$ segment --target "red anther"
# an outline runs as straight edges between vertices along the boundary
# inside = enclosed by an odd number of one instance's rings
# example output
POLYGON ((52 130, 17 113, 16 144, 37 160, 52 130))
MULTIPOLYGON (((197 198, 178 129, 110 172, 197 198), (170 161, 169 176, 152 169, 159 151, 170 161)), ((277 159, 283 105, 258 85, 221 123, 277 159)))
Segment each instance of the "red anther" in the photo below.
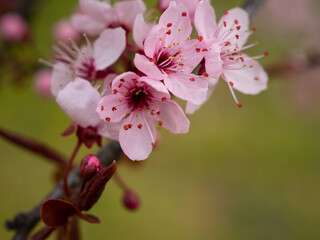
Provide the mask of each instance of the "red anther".
POLYGON ((124 130, 128 130, 129 128, 129 126, 127 125, 125 125, 123 126, 124 130))
POLYGON ((184 64, 183 63, 179 63, 179 66, 184 66, 184 64))
POLYGON ((233 61, 235 59, 232 57, 228 57, 230 58, 228 59, 233 61))
POLYGON ((138 108, 138 111, 142 111, 142 108, 138 108))
POLYGON ((188 79, 192 82, 194 82, 196 80, 193 78, 188 79))
POLYGON ((264 51, 264 55, 267 56, 270 54, 266 51, 265 53, 264 51))
POLYGON ((137 78, 132 78, 133 82, 136 83, 138 82, 137 78))
POLYGON ((258 81, 260 79, 257 77, 255 77, 254 80, 258 81))
POLYGON ((206 73, 203 74, 204 77, 208 77, 209 75, 206 73))
POLYGON ((239 35, 235 35, 236 38, 239 39, 239 35))
POLYGON ((236 105, 240 108, 243 106, 241 105, 243 104, 239 103, 236 105))
POLYGON ((254 27, 253 26, 252 31, 256 31, 256 27, 254 27))
POLYGON ((180 55, 182 53, 180 49, 178 52, 180 55))
POLYGON ((168 35, 172 34, 171 33, 171 30, 169 30, 165 33, 168 35))
POLYGON ((151 111, 151 115, 154 115, 155 114, 155 110, 154 109, 151 111))
POLYGON ((154 148, 156 146, 155 143, 151 142, 151 144, 154 148))
POLYGON ((244 58, 243 57, 239 57, 239 59, 243 62, 244 62, 244 58))
POLYGON ((240 30, 241 26, 239 25, 235 28, 238 30, 240 30))
POLYGON ((235 84, 231 81, 229 81, 230 86, 233 86, 235 84))
POLYGON ((104 106, 101 106, 101 111, 105 110, 104 109, 104 106))
POLYGON ((122 87, 122 83, 121 82, 118 86, 118 88, 121 88, 122 87))
POLYGON ((121 82, 124 82, 124 79, 120 79, 121 82))
POLYGON ((185 13, 184 11, 182 14, 183 17, 186 17, 187 15, 186 11, 185 13))
POLYGON ((226 21, 223 21, 224 28, 225 27, 226 27, 227 24, 226 21))
POLYGON ((199 52, 201 51, 200 48, 196 48, 196 51, 199 52))
POLYGON ((113 92, 115 94, 119 91, 116 89, 114 89, 113 92))
POLYGON ((206 48, 205 48, 201 51, 206 52, 209 50, 206 48))
POLYGON ((133 128, 132 127, 132 124, 128 124, 129 129, 133 128))
POLYGON ((105 119, 107 122, 111 122, 109 121, 111 120, 110 117, 106 117, 105 119))
POLYGON ((118 109, 116 107, 112 107, 112 111, 114 111, 118 109))
POLYGON ((224 15, 228 15, 230 13, 228 11, 224 11, 224 15))
POLYGON ((172 23, 168 23, 167 26, 168 28, 172 26, 172 23))
POLYGON ((230 43, 228 40, 225 44, 225 46, 228 46, 230 43))
POLYGON ((161 120, 158 122, 160 127, 161 126, 163 125, 163 122, 161 120))
POLYGON ((137 126, 140 130, 142 128, 142 124, 140 124, 137 126))
POLYGON ((166 74, 170 74, 172 72, 168 70, 165 71, 166 74))
POLYGON ((157 111, 157 114, 160 115, 160 111, 157 111))
POLYGON ((235 19, 234 22, 236 25, 239 23, 237 19, 235 19))
POLYGON ((200 42, 204 39, 203 38, 202 36, 199 36, 198 39, 200 42))
POLYGON ((168 98, 164 97, 162 98, 162 102, 166 101, 167 99, 168 98))

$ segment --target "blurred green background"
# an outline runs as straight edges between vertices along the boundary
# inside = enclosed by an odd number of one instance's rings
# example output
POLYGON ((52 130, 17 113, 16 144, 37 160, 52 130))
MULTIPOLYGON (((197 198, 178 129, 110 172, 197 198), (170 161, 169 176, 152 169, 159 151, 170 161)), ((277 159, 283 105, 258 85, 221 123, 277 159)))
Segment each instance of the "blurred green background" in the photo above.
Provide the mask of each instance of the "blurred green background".
MULTIPOLYGON (((271 76, 268 90, 256 96, 237 95, 243 105, 242 109, 237 108, 225 83, 220 82, 210 100, 195 114, 189 117, 191 124, 190 132, 186 135, 174 135, 161 128, 162 142, 146 161, 138 164, 122 163, 118 171, 128 185, 138 193, 143 204, 137 212, 129 212, 121 204, 122 192, 112 179, 108 184, 103 196, 90 212, 102 219, 102 224, 96 225, 81 222, 83 239, 208 239, 231 240, 268 240, 272 239, 311 240, 320 239, 320 122, 319 68, 304 71, 271 76)), ((64 138, 59 135, 71 122, 54 101, 36 96, 30 76, 21 88, 6 84, 6 77, 3 73, 0 92, 0 127, 44 141, 69 156, 76 141, 74 136, 64 138)), ((29 209, 45 196, 53 186, 53 164, 0 139, 0 206, 0 223, 13 217, 17 212, 29 209)), ((313 52, 313 42, 319 35, 319 28, 307 33, 308 24, 300 29, 290 26, 276 25, 271 21, 278 21, 269 2, 253 17, 251 25, 259 29, 249 40, 262 43, 249 52, 255 56, 268 49, 270 56, 259 61, 267 68, 275 65, 287 55, 299 49, 313 52)), ((48 0, 41 3, 32 19, 32 25, 38 57, 49 57, 49 44, 53 41, 51 37, 51 27, 58 20, 69 15, 77 4, 76 0, 48 0)), ((236 0, 217 0, 212 3, 219 17, 225 9, 242 5, 244 1, 236 0)), ((0 239, 10 239, 14 234, 0 227, 0 239)), ((78 160, 87 153, 95 153, 97 149, 87 150, 83 148, 78 156, 78 160)), ((312 11, 319 12, 319 1, 305 1, 313 3, 312 11)), ((299 22, 303 21, 303 13, 298 11, 295 15, 299 22)), ((284 20, 292 10, 289 6, 283 13, 284 20)), ((319 18, 316 14, 315 20, 319 27, 319 18)), ((152 7, 152 0, 147 5, 152 7)))

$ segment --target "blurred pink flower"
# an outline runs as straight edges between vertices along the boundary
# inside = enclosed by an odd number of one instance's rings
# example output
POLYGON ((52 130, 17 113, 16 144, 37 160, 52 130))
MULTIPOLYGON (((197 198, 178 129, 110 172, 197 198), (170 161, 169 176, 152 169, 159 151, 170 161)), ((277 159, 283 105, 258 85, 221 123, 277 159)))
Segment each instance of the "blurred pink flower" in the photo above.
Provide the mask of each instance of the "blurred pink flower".
POLYGON ((256 45, 256 43, 245 45, 248 38, 252 32, 249 29, 249 16, 243 9, 235 8, 225 12, 219 23, 217 24, 214 10, 208 0, 202 0, 198 5, 195 15, 195 25, 199 35, 199 38, 202 39, 203 43, 209 50, 205 57, 205 65, 206 73, 211 77, 217 79, 221 77, 227 82, 233 96, 239 107, 243 106, 238 101, 233 91, 233 88, 245 94, 257 94, 267 88, 267 83, 268 77, 260 64, 254 60, 264 56, 249 57, 249 56, 240 52, 244 50, 256 45))
POLYGON ((132 30, 135 18, 140 13, 144 13, 146 9, 144 2, 140 0, 126 1, 118 2, 112 7, 107 1, 89 0, 79 0, 81 9, 82 9, 83 13, 78 13, 74 14, 72 18, 72 22, 75 28, 80 32, 86 33, 89 35, 96 36, 100 34, 105 28, 111 27, 115 27, 120 26, 127 30, 132 30))
POLYGON ((56 40, 67 41, 68 39, 72 39, 77 42, 79 39, 81 35, 80 34, 74 27, 71 22, 71 21, 65 19, 60 21, 56 24, 55 25, 53 29, 53 35, 56 40))
POLYGON ((202 49, 198 40, 188 40, 192 30, 191 22, 188 16, 188 11, 184 5, 171 2, 170 6, 161 16, 159 20, 159 24, 152 28, 144 43, 144 51, 145 55, 136 54, 134 61, 135 65, 141 72, 154 79, 159 80, 163 80, 168 90, 181 99, 187 100, 196 104, 200 104, 205 100, 208 87, 208 82, 192 73, 195 67, 199 64, 203 57, 206 49, 202 49))
POLYGON ((50 69, 42 69, 38 71, 37 71, 34 78, 34 85, 36 92, 40 95, 44 97, 52 97, 51 88, 50 83, 51 85, 52 70, 50 69))
MULTIPOLYGON (((197 5, 199 1, 200 0, 175 0, 176 3, 181 3, 185 5, 188 10, 189 14, 190 20, 193 21, 194 15, 197 5)), ((164 11, 169 7, 170 3, 173 0, 160 0, 159 2, 159 6, 162 11, 164 11)))
POLYGON ((102 119, 107 122, 116 123, 120 122, 121 126, 119 134, 119 138, 120 144, 125 154, 132 160, 143 160, 147 158, 151 152, 156 140, 156 131, 154 125, 155 120, 161 126, 166 128, 175 134, 188 132, 189 128, 189 122, 180 106, 174 101, 170 99, 170 95, 167 89, 163 83, 145 76, 141 77, 132 72, 126 72, 115 78, 112 85, 113 94, 103 97, 98 104, 97 111, 102 119))
POLYGON ((29 28, 27 23, 19 14, 15 13, 8 13, 0 17, 0 33, 3 38, 7 41, 17 42, 22 41, 26 39, 29 32, 29 28))

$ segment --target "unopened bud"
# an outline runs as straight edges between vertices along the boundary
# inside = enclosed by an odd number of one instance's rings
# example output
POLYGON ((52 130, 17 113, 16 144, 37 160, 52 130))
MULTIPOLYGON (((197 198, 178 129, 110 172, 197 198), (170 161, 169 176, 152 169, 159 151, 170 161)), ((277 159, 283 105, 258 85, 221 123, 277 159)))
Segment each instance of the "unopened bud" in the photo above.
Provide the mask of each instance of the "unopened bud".
POLYGON ((102 166, 98 158, 92 155, 86 155, 82 160, 80 166, 80 173, 83 178, 83 179, 87 180, 91 178, 98 172, 102 169, 102 166))
POLYGON ((60 21, 54 26, 53 31, 53 35, 56 40, 67 41, 69 40, 67 39, 71 39, 75 41, 78 41, 80 37, 80 33, 76 31, 72 24, 69 20, 65 20, 65 19, 60 21))
POLYGON ((137 194, 131 190, 127 190, 124 195, 122 201, 123 199, 123 203, 127 209, 128 208, 130 210, 135 210, 139 207, 140 203, 140 200, 137 194))
POLYGON ((40 69, 35 75, 34 79, 34 83, 35 91, 40 95, 44 97, 52 97, 51 88, 50 86, 51 82, 52 71, 48 69, 40 69))
POLYGON ((0 31, 1 35, 6 41, 13 42, 18 42, 22 41, 26 39, 29 32, 29 29, 27 23, 19 14, 15 13, 8 13, 4 15, 3 15, 0 20, 0 31))

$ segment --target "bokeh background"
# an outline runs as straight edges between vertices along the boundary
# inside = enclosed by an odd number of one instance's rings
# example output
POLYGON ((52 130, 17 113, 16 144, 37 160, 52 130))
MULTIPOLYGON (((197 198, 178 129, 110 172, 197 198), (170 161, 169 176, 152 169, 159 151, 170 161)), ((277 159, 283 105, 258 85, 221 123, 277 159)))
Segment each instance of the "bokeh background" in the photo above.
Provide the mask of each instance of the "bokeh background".
MULTIPOLYGON (((162 139, 161 144, 146 161, 133 164, 128 161, 122 161, 118 172, 131 188, 138 193, 142 201, 141 208, 135 212, 127 211, 121 203, 122 192, 113 180, 109 182, 103 196, 90 212, 102 219, 102 224, 96 225, 81 222, 83 239, 155 239, 177 239, 268 240, 272 239, 311 240, 320 239, 320 110, 320 65, 309 66, 308 57, 319 52, 320 28, 320 2, 316 0, 267 0, 254 17, 251 25, 258 28, 249 41, 260 41, 259 45, 248 52, 255 55, 268 51, 270 56, 259 61, 271 72, 268 90, 256 96, 237 95, 243 105, 242 109, 237 108, 226 85, 220 81, 211 98, 196 114, 189 116, 191 123, 190 132, 186 135, 173 135, 164 129, 160 130, 162 139), (286 70, 288 60, 292 67, 286 70)), ((0 67, 0 127, 43 141, 69 156, 76 141, 75 136, 61 138, 60 134, 71 122, 54 101, 38 96, 34 91, 33 76, 22 76, 19 83, 13 84, 11 80, 14 69, 0 67)), ((0 223, 13 217, 17 212, 29 209, 48 193, 53 186, 54 166, 49 162, 0 138, 0 223)), ((33 40, 32 46, 15 49, 24 59, 48 58, 50 51, 49 44, 53 42, 52 27, 56 21, 70 15, 77 4, 77 0, 44 0, 39 2, 30 18, 33 40)), ((219 17, 226 10, 243 4, 244 0, 215 0, 213 4, 219 17)), ((14 234, 0 227, 0 239, 10 239, 14 234)), ((94 153, 98 149, 87 150, 83 148, 78 156, 78 160, 87 153, 94 153)), ((154 5, 152 0, 146 1, 149 7, 154 5)))

